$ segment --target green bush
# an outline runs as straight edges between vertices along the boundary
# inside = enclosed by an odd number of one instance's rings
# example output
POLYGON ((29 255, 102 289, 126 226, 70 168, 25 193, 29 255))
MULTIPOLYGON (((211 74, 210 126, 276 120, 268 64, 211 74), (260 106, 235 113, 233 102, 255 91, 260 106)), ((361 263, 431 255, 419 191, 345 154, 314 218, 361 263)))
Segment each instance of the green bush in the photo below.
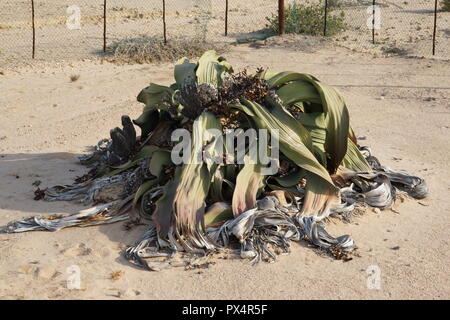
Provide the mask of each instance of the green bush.
MULTIPOLYGON (((285 9, 285 32, 288 33, 302 34, 321 35, 323 34, 324 26, 324 19, 325 9, 323 4, 312 4, 307 1, 303 3, 298 3, 295 1, 285 9)), ((347 28, 344 20, 344 12, 340 11, 338 15, 332 13, 336 11, 333 7, 328 7, 327 30, 326 34, 330 36, 334 35, 347 28)), ((268 22, 267 27, 275 32, 278 32, 278 14, 274 14, 270 17, 266 17, 268 22)))
POLYGON ((450 11, 450 0, 443 0, 442 3, 442 10, 446 11, 450 11))
POLYGON ((341 5, 341 0, 328 0, 328 6, 331 7, 340 7, 341 5))

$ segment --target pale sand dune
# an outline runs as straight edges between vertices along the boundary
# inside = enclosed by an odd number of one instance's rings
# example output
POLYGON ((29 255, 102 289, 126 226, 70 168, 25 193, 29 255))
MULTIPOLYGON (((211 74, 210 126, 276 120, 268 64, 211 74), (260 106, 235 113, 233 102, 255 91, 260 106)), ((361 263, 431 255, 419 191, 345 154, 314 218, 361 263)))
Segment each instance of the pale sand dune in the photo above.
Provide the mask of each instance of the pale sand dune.
MULTIPOLYGON (((450 170, 448 166, 450 131, 450 67, 448 62, 424 59, 378 58, 330 46, 313 52, 295 51, 276 46, 257 49, 241 45, 225 55, 236 68, 266 66, 273 70, 295 70, 313 74, 326 83, 337 86, 342 92, 350 108, 352 122, 357 135, 367 137, 362 143, 371 146, 376 156, 386 165, 407 170, 426 179, 432 192, 430 198, 419 202, 408 200, 397 207, 399 214, 392 211, 370 212, 355 219, 353 224, 334 223, 328 227, 332 234, 350 233, 359 247, 360 256, 346 263, 317 255, 317 251, 304 245, 294 244, 290 256, 281 256, 276 263, 251 266, 241 259, 213 259, 216 264, 207 269, 193 270, 174 269, 154 273, 135 268, 122 258, 121 250, 141 236, 144 226, 125 232, 123 223, 80 229, 67 229, 56 233, 40 232, 0 236, 0 299, 89 299, 93 298, 106 299, 165 299, 169 298, 216 299, 250 298, 255 299, 315 299, 320 298, 343 299, 417 298, 436 299, 450 298, 450 275, 447 268, 450 258, 450 170), (67 290, 67 267, 77 265, 81 272, 81 290, 67 290), (381 290, 369 290, 366 285, 368 275, 366 271, 373 264, 381 269, 381 290), (114 282, 109 278, 113 271, 123 271, 124 275, 114 282)), ((60 202, 50 203, 33 200, 33 181, 42 179, 42 187, 69 182, 86 171, 74 158, 100 139, 119 123, 122 114, 138 115, 143 107, 135 101, 137 93, 150 82, 169 84, 172 80, 172 64, 123 66, 85 62, 70 64, 37 65, 31 68, 7 69, 0 77, 0 225, 28 215, 73 212, 81 208, 78 204, 60 202), (69 77, 73 74, 80 74, 79 80, 71 84, 69 77)))

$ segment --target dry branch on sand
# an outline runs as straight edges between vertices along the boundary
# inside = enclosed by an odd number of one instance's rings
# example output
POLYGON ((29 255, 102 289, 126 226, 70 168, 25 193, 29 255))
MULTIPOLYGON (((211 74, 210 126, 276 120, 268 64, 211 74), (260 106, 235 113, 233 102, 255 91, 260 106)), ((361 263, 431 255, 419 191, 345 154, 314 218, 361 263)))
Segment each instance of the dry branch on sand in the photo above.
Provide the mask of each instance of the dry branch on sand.
MULTIPOLYGON (((171 266, 198 267, 205 257, 235 243, 240 246, 240 255, 253 261, 274 260, 279 252, 289 252, 291 241, 306 240, 339 259, 347 259, 356 246, 349 236, 331 237, 323 227, 328 217, 348 218, 366 206, 383 209, 391 207, 398 193, 402 192, 419 199, 428 196, 425 181, 402 171, 396 171, 381 165, 367 147, 360 147, 352 130, 346 105, 339 92, 310 75, 293 72, 268 73, 261 69, 251 76, 246 71, 234 73, 232 66, 214 51, 207 51, 196 63, 182 58, 175 65, 175 83, 168 87, 152 84, 141 91, 137 100, 145 104, 142 115, 132 122, 128 116, 122 116, 122 127, 110 131, 111 138, 100 141, 92 154, 80 157, 81 163, 92 169, 72 185, 57 186, 36 192, 36 197, 50 201, 61 200, 75 200, 96 205, 74 214, 31 217, 9 223, 0 232, 9 233, 37 230, 55 231, 72 226, 89 226, 131 219, 132 223, 147 218, 152 222, 140 241, 126 250, 125 255, 128 259, 149 270, 159 270, 171 266), (212 129, 220 132, 236 129, 264 129, 270 131, 270 140, 278 140, 279 158, 274 145, 269 148, 269 159, 279 161, 275 171, 269 174, 265 171, 274 161, 263 162, 260 154, 250 161, 246 155, 243 163, 210 161, 233 155, 239 144, 232 143, 218 144, 219 138, 206 134, 212 129), (179 128, 185 128, 193 138, 183 157, 187 159, 183 164, 174 164, 172 134, 179 128), (134 125, 141 128, 141 136, 137 136, 134 125), (185 258, 179 263, 176 259, 177 253, 185 258)), ((265 146, 262 131, 256 131, 256 137, 239 145, 248 151, 253 144, 265 146)))

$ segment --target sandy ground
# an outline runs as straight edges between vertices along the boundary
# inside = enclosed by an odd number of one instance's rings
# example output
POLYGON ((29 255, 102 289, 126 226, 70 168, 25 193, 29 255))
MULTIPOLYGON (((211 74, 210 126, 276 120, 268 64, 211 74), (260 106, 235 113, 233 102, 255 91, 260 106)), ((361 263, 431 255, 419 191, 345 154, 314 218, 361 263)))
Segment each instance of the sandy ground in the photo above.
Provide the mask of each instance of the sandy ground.
MULTIPOLYGON (((372 33, 366 25, 372 11, 366 11, 373 1, 367 0, 341 0, 342 7, 333 14, 338 14, 343 10, 348 29, 331 38, 339 45, 354 50, 379 55, 394 54, 429 57, 432 53, 432 39, 434 15, 434 2, 427 0, 406 1, 402 0, 379 1, 381 29, 376 30, 376 45, 372 44, 372 33)), ((266 18, 277 12, 277 0, 255 0, 251 1, 229 0, 229 37, 223 36, 224 32, 225 0, 167 0, 167 34, 169 39, 176 37, 204 37, 209 41, 227 43, 250 36, 265 29, 267 22, 266 18)), ((91 59, 100 56, 103 45, 103 0, 76 0, 69 4, 79 6, 81 17, 81 30, 69 30, 66 25, 69 15, 66 11, 69 5, 66 0, 35 0, 37 60, 56 60, 91 59)), ((108 0, 107 11, 107 29, 108 45, 117 40, 144 35, 163 36, 161 0, 108 0)), ((2 0, 0 4, 0 66, 6 64, 29 63, 31 55, 31 9, 29 0, 2 0)), ((450 12, 439 12, 436 39, 436 57, 450 58, 450 12)), ((286 6, 295 0, 286 0, 286 6)), ((324 0, 309 0, 315 2, 324 0)))
MULTIPOLYGON (((313 74, 325 82, 339 88, 348 102, 353 126, 358 136, 367 138, 361 142, 371 146, 376 156, 386 165, 407 170, 426 179, 432 196, 420 202, 409 200, 399 204, 397 211, 368 212, 350 224, 338 222, 329 225, 328 230, 334 235, 351 234, 359 247, 359 256, 346 263, 322 256, 304 244, 294 244, 290 255, 280 257, 276 263, 252 266, 239 259, 214 259, 211 268, 196 270, 171 269, 158 273, 144 271, 133 266, 121 256, 121 251, 140 237, 146 227, 140 226, 127 232, 121 223, 96 227, 67 229, 56 233, 38 232, 0 236, 0 299, 217 299, 414 299, 450 299, 450 198, 450 170, 448 165, 450 133, 450 66, 448 61, 392 57, 380 58, 329 45, 311 50, 290 50, 279 45, 250 47, 245 45, 233 48, 226 56, 236 68, 266 66, 273 70, 295 70, 313 74), (367 288, 368 269, 376 265, 381 272, 381 288, 377 290, 367 288), (69 290, 66 284, 74 265, 80 269, 81 290, 69 290), (117 280, 111 280, 111 272, 124 272, 117 280)), ((41 214, 73 212, 82 209, 80 205, 63 202, 50 203, 33 200, 33 181, 41 179, 43 187, 69 182, 86 171, 75 159, 118 124, 122 114, 139 115, 142 107, 134 98, 150 81, 169 85, 172 81, 172 64, 119 66, 94 62, 80 62, 71 64, 36 65, 31 68, 4 69, 0 75, 0 226, 20 217, 41 214), (69 76, 80 75, 79 81, 71 82, 69 76)))

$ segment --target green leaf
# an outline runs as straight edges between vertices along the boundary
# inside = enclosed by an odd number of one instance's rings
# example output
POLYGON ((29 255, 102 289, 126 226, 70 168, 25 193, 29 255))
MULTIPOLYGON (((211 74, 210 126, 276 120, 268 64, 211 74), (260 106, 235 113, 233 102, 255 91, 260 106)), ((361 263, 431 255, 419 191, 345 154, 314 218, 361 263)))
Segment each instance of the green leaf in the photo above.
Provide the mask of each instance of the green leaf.
POLYGON ((245 158, 245 164, 237 176, 236 183, 233 195, 232 204, 232 209, 234 216, 238 216, 239 214, 255 207, 256 205, 256 200, 258 192, 263 186, 263 181, 264 177, 261 173, 261 164, 250 164, 248 155, 245 158))
POLYGON ((311 75, 301 74, 296 72, 286 71, 287 72, 271 73, 266 73, 265 78, 266 79, 268 83, 269 89, 272 89, 289 82, 294 81, 300 80, 304 80, 305 76, 306 76, 313 80, 318 81, 318 79, 311 75))
MULTIPOLYGON (((285 118, 278 118, 273 115, 264 107, 255 102, 251 102, 243 99, 243 104, 250 108, 254 112, 256 116, 254 120, 258 127, 269 130, 279 129, 280 151, 298 166, 317 175, 333 186, 333 183, 330 176, 327 171, 317 160, 314 155, 305 144, 311 144, 310 137, 306 136, 303 130, 299 132, 297 128, 301 125, 297 122, 294 129, 283 122, 285 118)), ((277 115, 283 115, 280 111, 277 115)))
POLYGON ((164 167, 172 163, 171 158, 171 152, 167 150, 159 150, 154 152, 150 161, 149 166, 149 170, 152 175, 159 178, 163 178, 162 177, 164 167))
POLYGON ((160 119, 160 114, 158 110, 154 109, 148 109, 142 113, 137 119, 133 121, 134 123, 135 124, 141 128, 141 138, 143 138, 147 137, 149 133, 153 131, 157 125, 160 119))
POLYGON ((321 104, 320 96, 314 85, 302 80, 298 80, 286 84, 279 88, 276 92, 279 97, 283 102, 283 105, 288 106, 295 103, 304 101, 309 102, 321 104))
POLYGON ((343 160, 342 164, 345 168, 350 169, 356 172, 372 172, 372 168, 371 167, 366 160, 359 150, 355 143, 349 138, 347 152, 343 160))
POLYGON ((138 101, 145 104, 144 111, 159 109, 160 110, 167 110, 172 100, 172 97, 175 91, 169 87, 159 85, 152 83, 140 92, 137 98, 138 101))
POLYGON ((308 173, 306 179, 307 180, 306 187, 306 192, 303 203, 301 211, 303 215, 317 216, 319 217, 324 216, 328 216, 330 208, 338 204, 339 203, 338 192, 337 187, 330 188, 329 184, 318 176, 310 173, 308 173))
POLYGON ((243 104, 250 108, 256 115, 254 120, 258 127, 270 130, 279 129, 279 135, 280 151, 293 162, 298 166, 308 171, 307 188, 308 201, 303 204, 302 211, 309 212, 325 212, 336 196, 337 189, 334 185, 328 172, 320 163, 311 151, 306 146, 302 140, 302 135, 271 114, 262 106, 257 103, 242 99, 243 104))
POLYGON ((218 201, 225 201, 224 197, 222 187, 223 189, 225 167, 222 166, 217 168, 212 179, 212 183, 211 185, 209 197, 210 197, 211 201, 215 202, 218 201))
POLYGON ((318 79, 310 75, 292 72, 283 72, 273 76, 267 80, 270 88, 278 88, 277 91, 286 94, 285 100, 293 102, 298 101, 307 101, 313 105, 318 103, 317 99, 312 97, 312 92, 309 86, 306 94, 302 92, 301 87, 306 87, 304 83, 308 83, 314 86, 318 93, 320 98, 320 103, 325 116, 327 133, 324 148, 328 155, 327 167, 330 172, 334 173, 341 163, 347 151, 347 140, 350 130, 348 110, 342 97, 336 89, 320 83, 318 79), (299 87, 297 101, 295 98, 296 87, 299 87), (285 85, 289 89, 283 89, 285 85))
POLYGON ((143 195, 148 191, 154 186, 157 184, 159 179, 154 179, 146 181, 145 182, 141 184, 136 193, 133 202, 133 207, 136 206, 136 205, 143 195))
POLYGON ((135 166, 141 162, 144 158, 150 158, 153 154, 155 151, 160 150, 160 148, 156 146, 152 145, 148 146, 145 146, 134 156, 132 160, 126 163, 121 166, 110 172, 107 176, 112 176, 118 174, 135 166))
POLYGON ((325 119, 325 115, 322 113, 304 113, 300 115, 298 120, 309 132, 311 137, 313 148, 313 152, 316 157, 323 167, 327 167, 327 154, 325 150, 325 146, 327 133, 325 119))
POLYGON ((159 237, 163 239, 166 239, 173 226, 174 222, 173 207, 174 209, 174 201, 180 180, 181 172, 181 167, 177 167, 174 178, 170 180, 164 185, 163 190, 163 195, 156 201, 155 206, 155 210, 152 216, 152 220, 154 223, 158 231, 159 237))
POLYGON ((312 142, 310 134, 306 128, 297 120, 281 105, 275 101, 271 99, 267 99, 268 104, 272 107, 269 111, 275 121, 278 125, 282 125, 285 127, 285 131, 289 134, 296 134, 300 138, 302 143, 310 150, 312 149, 312 142))
POLYGON ((212 204, 207 210, 204 217, 205 222, 205 226, 214 226, 222 223, 233 218, 234 217, 230 205, 224 202, 217 202, 213 204, 212 204))
POLYGON ((226 75, 233 72, 232 66, 228 63, 224 57, 218 55, 215 50, 211 50, 205 52, 199 60, 198 63, 198 67, 196 72, 198 83, 208 83, 213 85, 217 87, 221 86, 222 82, 226 75))
POLYGON ((174 72, 174 77, 176 81, 177 87, 180 88, 183 84, 188 83, 195 82, 197 77, 196 76, 196 69, 198 65, 197 63, 192 63, 185 57, 177 61, 175 65, 174 72))
POLYGON ((286 175, 282 177, 278 177, 274 176, 270 177, 270 179, 274 179, 280 186, 285 187, 291 187, 297 185, 302 178, 306 176, 306 171, 300 168, 300 169, 296 171, 286 175))
POLYGON ((170 198, 159 199, 157 203, 161 202, 160 206, 157 205, 157 213, 155 216, 155 223, 160 226, 161 235, 167 236, 170 228, 173 224, 168 222, 175 222, 176 234, 184 236, 179 238, 183 247, 188 251, 192 251, 196 247, 209 246, 208 241, 203 233, 204 227, 205 200, 208 194, 212 178, 214 172, 209 170, 207 164, 197 158, 201 153, 204 145, 203 134, 206 130, 221 128, 220 123, 212 113, 208 112, 204 112, 194 121, 193 128, 192 148, 189 161, 181 167, 179 178, 175 179, 176 185, 175 192, 173 189, 173 185, 169 185, 170 198), (173 217, 168 219, 167 215, 173 217), (163 208, 167 212, 162 212, 163 208))

